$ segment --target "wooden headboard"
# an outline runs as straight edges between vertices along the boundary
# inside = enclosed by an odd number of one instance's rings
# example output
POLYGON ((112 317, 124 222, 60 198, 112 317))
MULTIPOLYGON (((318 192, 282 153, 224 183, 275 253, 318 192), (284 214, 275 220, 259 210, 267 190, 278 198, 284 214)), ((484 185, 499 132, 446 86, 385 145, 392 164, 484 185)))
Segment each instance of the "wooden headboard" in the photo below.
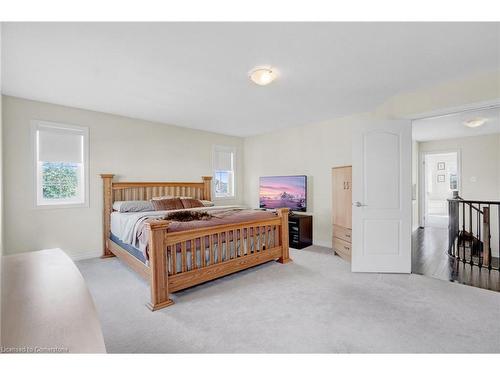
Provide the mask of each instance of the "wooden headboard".
POLYGON ((100 174, 103 181, 103 238, 104 254, 112 257, 112 253, 108 251, 107 245, 110 234, 110 218, 112 210, 113 202, 117 201, 138 200, 149 200, 154 197, 163 196, 182 196, 191 197, 196 199, 211 200, 211 176, 202 176, 202 182, 121 182, 113 181, 114 174, 100 174))

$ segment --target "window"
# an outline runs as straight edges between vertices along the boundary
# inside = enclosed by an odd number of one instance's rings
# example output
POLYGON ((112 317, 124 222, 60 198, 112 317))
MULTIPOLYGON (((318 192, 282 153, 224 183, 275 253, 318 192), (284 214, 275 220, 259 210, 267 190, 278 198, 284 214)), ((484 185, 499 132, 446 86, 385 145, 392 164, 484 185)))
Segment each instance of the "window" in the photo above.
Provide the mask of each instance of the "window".
POLYGON ((57 206, 86 206, 88 201, 88 128, 46 122, 36 121, 33 126, 34 162, 36 192, 35 193, 37 207, 57 206))
POLYGON ((231 198, 235 197, 234 182, 235 149, 233 147, 223 146, 215 146, 213 156, 214 182, 214 194, 215 198, 231 198))

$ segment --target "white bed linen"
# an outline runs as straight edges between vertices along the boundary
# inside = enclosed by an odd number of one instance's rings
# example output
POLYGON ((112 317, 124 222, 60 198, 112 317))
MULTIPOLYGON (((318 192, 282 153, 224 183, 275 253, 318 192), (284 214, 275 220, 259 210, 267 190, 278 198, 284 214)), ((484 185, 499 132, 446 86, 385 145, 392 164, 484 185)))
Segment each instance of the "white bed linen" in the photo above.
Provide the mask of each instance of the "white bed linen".
POLYGON ((185 209, 162 211, 131 212, 122 213, 114 210, 111 214, 111 220, 110 229, 112 234, 120 239, 124 243, 136 246, 138 224, 147 219, 156 218, 160 218, 170 213, 180 211, 211 211, 223 209, 238 208, 244 208, 243 206, 237 205, 226 205, 224 206, 200 207, 185 209))

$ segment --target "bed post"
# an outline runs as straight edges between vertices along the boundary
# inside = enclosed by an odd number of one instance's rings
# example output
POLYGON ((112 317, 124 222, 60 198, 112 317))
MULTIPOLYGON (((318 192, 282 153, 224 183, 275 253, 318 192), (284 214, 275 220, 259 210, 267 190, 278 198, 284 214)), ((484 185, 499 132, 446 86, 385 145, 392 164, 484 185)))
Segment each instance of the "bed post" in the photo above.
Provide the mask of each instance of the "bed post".
POLYGON ((165 239, 170 221, 166 220, 158 220, 146 223, 146 225, 149 235, 149 244, 150 279, 151 297, 151 302, 147 304, 148 308, 152 311, 155 311, 173 304, 175 303, 169 298, 168 283, 168 272, 165 239))
POLYGON ((289 233, 288 222, 289 208, 281 208, 277 210, 278 215, 281 219, 281 223, 279 232, 282 249, 282 256, 277 261, 284 264, 292 261, 289 255, 289 233))
POLYGON ((108 243, 110 235, 110 224, 112 208, 112 182, 114 175, 112 174, 100 174, 103 181, 103 252, 101 258, 113 257, 114 255, 109 249, 108 243))
POLYGON ((211 193, 212 184, 211 182, 212 180, 212 176, 202 176, 204 186, 203 191, 203 199, 206 200, 212 200, 211 193))

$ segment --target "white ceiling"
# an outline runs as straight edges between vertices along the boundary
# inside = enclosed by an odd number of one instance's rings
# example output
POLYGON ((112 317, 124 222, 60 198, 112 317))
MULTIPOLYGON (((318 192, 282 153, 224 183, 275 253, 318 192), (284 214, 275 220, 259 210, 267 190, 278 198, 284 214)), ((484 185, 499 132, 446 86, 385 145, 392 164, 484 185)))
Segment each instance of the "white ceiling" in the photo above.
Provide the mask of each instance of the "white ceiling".
POLYGON ((432 118, 418 120, 413 122, 413 139, 417 141, 426 141, 476 136, 490 134, 500 133, 500 107, 496 107, 487 109, 468 111, 432 118), (487 120, 485 124, 476 128, 469 128, 464 125, 464 122, 477 118, 483 118, 487 120))
POLYGON ((239 136, 244 136, 331 119, 339 116, 371 110, 392 95, 471 74, 496 69, 500 66, 500 23, 4 23, 2 35, 2 94, 32 99, 239 136), (248 79, 247 72, 255 66, 270 64, 279 70, 280 77, 268 87, 258 87, 248 79))

